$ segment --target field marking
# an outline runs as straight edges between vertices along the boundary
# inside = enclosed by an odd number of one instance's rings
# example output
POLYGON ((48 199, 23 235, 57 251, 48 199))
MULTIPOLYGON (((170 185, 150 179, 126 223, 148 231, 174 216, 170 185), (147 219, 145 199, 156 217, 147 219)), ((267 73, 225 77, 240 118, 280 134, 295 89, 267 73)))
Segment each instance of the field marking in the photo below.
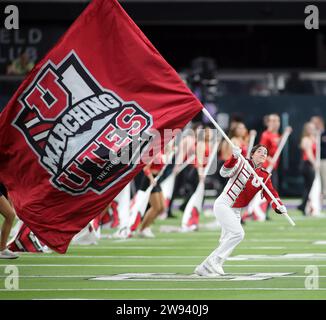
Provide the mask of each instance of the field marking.
POLYGON ((319 291, 326 291, 326 288, 320 288, 311 290, 304 288, 265 288, 267 287, 259 288, 261 287, 253 288, 245 288, 242 287, 238 288, 61 288, 49 289, 45 288, 23 289, 12 290, 4 289, 0 289, 0 292, 16 292, 14 293, 21 292, 46 292, 67 291, 312 291, 310 292, 319 291))
POLYGON ((80 259, 78 258, 85 259, 136 259, 160 259, 160 260, 164 258, 169 259, 191 259, 200 258, 204 258, 208 255, 196 256, 164 256, 166 255, 153 256, 147 255, 149 256, 72 256, 74 255, 68 256, 36 256, 34 255, 28 256, 28 254, 23 254, 19 257, 30 258, 46 258, 67 259, 80 259))
POLYGON ((260 239, 256 238, 248 239, 244 239, 244 243, 245 241, 256 242, 308 242, 317 241, 314 239, 302 239, 302 237, 299 239, 290 238, 282 239, 260 239))
MULTIPOLYGON (((80 255, 82 256, 74 255, 61 255, 63 256, 55 255, 48 256, 44 255, 39 255, 31 253, 20 253, 20 257, 38 259, 36 258, 67 259, 80 259, 78 258, 85 259, 112 259, 110 258, 119 259, 164 259, 187 259, 204 258, 208 256, 206 255, 194 256, 195 255, 187 256, 181 256, 165 255, 153 256, 149 255, 143 256, 131 256, 127 255, 123 256, 104 255, 100 256, 94 255, 96 256, 90 256, 80 255)), ((233 261, 236 256, 232 257, 227 260, 233 261)))
MULTIPOLYGON (((20 257, 36 259, 41 258, 48 259, 113 259, 172 259, 190 259, 203 258, 208 255, 175 256, 171 255, 159 255, 153 256, 149 255, 143 256, 137 255, 133 256, 129 255, 120 256, 106 255, 97 255, 93 256, 89 255, 50 255, 44 254, 40 255, 32 253, 20 253, 20 257)), ((311 254, 311 253, 302 254, 290 253, 275 255, 256 255, 246 254, 248 255, 241 254, 230 257, 227 261, 253 261, 257 260, 261 261, 274 260, 272 261, 285 260, 326 260, 326 254, 320 253, 311 254)))
MULTIPOLYGON (((27 275, 11 276, 11 278, 22 278, 26 279, 41 278, 84 278, 105 277, 102 275, 96 275, 92 274, 90 275, 27 275)), ((199 277, 197 278, 181 279, 185 281, 192 280, 198 280, 202 281, 215 280, 220 280, 225 278, 203 277, 199 278, 199 277)), ((253 273, 228 273, 225 275, 231 277, 236 276, 249 276, 255 274, 253 273)), ((280 278, 307 278, 307 275, 285 275, 280 278)), ((153 278, 149 279, 140 279, 141 281, 143 280, 156 281, 160 280, 169 281, 180 280, 178 279, 156 279, 153 278)), ((315 276, 309 275, 309 278, 326 278, 326 274, 325 276, 315 276)), ((9 276, 0 275, 0 278, 6 278, 9 276)), ((125 279, 128 280, 135 280, 133 279, 125 279)), ((111 276, 116 276, 114 275, 108 275, 111 276)))
MULTIPOLYGON (((251 234, 254 234, 255 236, 260 235, 262 236, 267 235, 267 236, 276 235, 276 236, 280 235, 281 232, 282 234, 282 231, 276 232, 270 232, 266 231, 265 233, 259 232, 260 233, 253 231, 247 231, 251 234)), ((300 231, 302 232, 296 232, 292 233, 290 230, 288 234, 290 234, 292 236, 296 235, 297 236, 302 236, 305 232, 305 230, 300 231)), ((312 236, 318 235, 325 236, 325 233, 323 232, 313 232, 312 236)), ((285 233, 288 230, 284 230, 285 233)))
MULTIPOLYGON (((176 246, 170 245, 172 246, 107 246, 97 247, 93 246, 89 247, 83 246, 77 248, 80 249, 88 249, 86 250, 93 249, 98 249, 105 250, 103 249, 112 250, 133 250, 131 249, 140 250, 166 250, 177 249, 182 250, 189 249, 189 246, 176 246)), ((203 249, 214 249, 210 246, 205 246, 207 247, 199 247, 197 248, 198 250, 203 249)))
MULTIPOLYGON (((91 247, 81 246, 77 248, 75 247, 74 247, 70 249, 87 250, 91 249, 100 250, 169 250, 173 249, 174 250, 182 250, 189 249, 189 245, 187 246, 172 246, 174 245, 168 246, 130 246, 125 246, 93 246, 91 247)), ((239 246, 239 249, 258 250, 268 250, 285 249, 289 249, 288 247, 284 246, 239 246)), ((212 250, 216 248, 217 247, 211 246, 200 246, 196 247, 192 246, 192 250, 212 249, 212 250)), ((310 246, 309 246, 302 248, 302 247, 299 249, 309 249, 313 248, 310 246)))
POLYGON ((294 259, 299 260, 303 259, 312 260, 325 260, 326 258, 326 254, 324 253, 288 253, 284 254, 276 255, 271 255, 263 254, 257 255, 249 254, 237 255, 229 258, 228 261, 256 261, 261 260, 265 261, 270 260, 272 261, 277 260, 292 260, 294 259))
MULTIPOLYGON (((287 253, 279 255, 255 254, 241 254, 231 257, 226 261, 272 261, 297 260, 301 261, 305 260, 312 261, 322 261, 326 260, 326 253, 287 253)), ((93 259, 116 259, 116 256, 81 256, 75 255, 65 256, 53 255, 55 256, 44 255, 40 256, 34 255, 29 256, 29 253, 22 253, 21 257, 33 258, 37 259, 38 258, 73 259, 86 259, 84 258, 93 259)), ((144 258, 149 259, 153 258, 160 259, 167 257, 171 259, 176 259, 176 256, 164 256, 160 255, 160 256, 118 256, 118 258, 123 259, 128 259, 128 257, 131 257, 135 259, 140 259, 144 258)), ((178 258, 187 259, 202 258, 206 256, 204 255, 202 256, 187 256, 177 257, 178 258)), ((19 264, 18 265, 22 266, 25 264, 19 264)), ((57 266, 57 264, 51 266, 57 266)))
POLYGON ((136 281, 140 282, 145 281, 160 281, 158 282, 167 281, 177 282, 184 281, 201 281, 205 279, 207 280, 211 279, 215 281, 260 281, 286 277, 295 274, 292 272, 261 272, 255 273, 238 274, 232 273, 227 273, 226 275, 222 276, 219 275, 202 277, 195 274, 162 273, 122 273, 113 275, 105 276, 96 276, 87 280, 94 281, 136 281))
POLYGON ((318 240, 313 243, 315 245, 326 245, 326 241, 324 240, 318 240))
MULTIPOLYGON (((71 250, 84 250, 93 249, 98 250, 96 249, 104 250, 102 249, 127 248, 145 248, 145 249, 149 248, 153 249, 160 248, 164 248, 169 249, 174 248, 189 249, 189 246, 173 246, 173 244, 170 246, 144 246, 135 245, 137 246, 129 245, 126 241, 126 246, 119 246, 103 244, 93 245, 70 245, 69 248, 71 250)), ((314 245, 316 241, 326 241, 326 240, 307 239, 303 240, 301 236, 301 239, 278 239, 280 240, 272 239, 245 239, 241 244, 246 244, 247 242, 282 243, 284 248, 284 243, 288 242, 295 243, 301 242, 309 244, 314 245)), ((193 240, 197 243, 199 239, 188 239, 184 238, 181 242, 190 242, 193 240)), ((211 242, 218 244, 218 236, 216 239, 212 239, 211 242)), ((182 239, 174 239, 170 242, 176 242, 182 239)), ((203 248, 211 248, 210 246, 200 247, 203 248)), ((210 240, 200 239, 206 242, 210 240)), ((159 241, 155 238, 155 242, 159 241)), ((162 242, 167 242, 162 239, 162 242)), ((111 244, 116 243, 115 241, 111 244)), ((132 243, 136 243, 135 241, 132 243)))
MULTIPOLYGON (((159 246, 155 247, 140 246, 122 246, 124 247, 118 246, 120 247, 100 247, 95 249, 108 250, 133 250, 131 249, 140 250, 148 249, 153 250, 153 249, 162 250, 172 250, 170 249, 182 250, 189 249, 189 246, 181 247, 177 247, 173 246, 169 247, 163 247, 159 246)), ((297 248, 293 248, 282 246, 256 246, 258 247, 252 246, 239 246, 238 249, 253 250, 280 250, 289 249, 294 250, 297 248)), ((30 255, 30 257, 36 257, 47 256, 49 257, 55 255, 56 257, 73 256, 73 254, 65 254, 59 255, 54 252, 37 253, 31 252, 17 252, 21 255, 25 255, 26 256, 30 255)), ((206 247, 200 246, 198 247, 192 247, 192 249, 200 250, 203 249, 209 249, 213 250, 216 249, 216 246, 208 246, 206 247)), ((306 247, 300 247, 300 249, 312 249, 312 246, 308 246, 306 247)), ((89 250, 91 249, 86 249, 89 250)), ((85 255, 80 255, 83 256, 85 255)), ((96 255, 99 256, 101 255, 96 255)))
MULTIPOLYGON (((164 264, 166 265, 158 264, 150 264, 152 265, 144 264, 127 264, 123 265, 119 264, 19 264, 15 264, 18 268, 21 267, 77 267, 172 267, 196 267, 198 264, 185 264, 181 265, 177 264, 164 264)), ((237 264, 235 265, 225 264, 224 267, 302 267, 306 264, 279 264, 275 265, 263 264, 258 265, 256 264, 237 264)), ((321 267, 326 267, 326 264, 315 264, 316 266, 321 267)), ((13 264, 4 264, 0 266, 8 266, 13 264)))
MULTIPOLYGON (((325 239, 302 239, 302 233, 301 237, 281 238, 276 239, 274 238, 262 238, 264 239, 256 238, 245 238, 244 241, 261 242, 299 242, 322 241, 326 241, 325 239)), ((108 239, 104 238, 99 241, 105 242, 116 243, 126 242, 124 243, 131 242, 135 243, 138 242, 142 242, 149 243, 150 239, 138 238, 118 239, 120 240, 112 239, 108 239)), ((174 238, 168 237, 170 238, 156 238, 151 240, 156 242, 169 242, 182 241, 186 242, 191 241, 198 241, 198 238, 194 239, 191 237, 180 237, 174 238)), ((212 236, 206 237, 201 234, 200 238, 206 241, 216 241, 219 239, 220 233, 216 233, 213 238, 212 236)), ((83 247, 95 247, 95 245, 83 245, 83 247)), ((81 246, 76 244, 71 244, 71 246, 81 246)), ((251 234, 249 232, 248 235, 252 235, 252 231, 251 234)))

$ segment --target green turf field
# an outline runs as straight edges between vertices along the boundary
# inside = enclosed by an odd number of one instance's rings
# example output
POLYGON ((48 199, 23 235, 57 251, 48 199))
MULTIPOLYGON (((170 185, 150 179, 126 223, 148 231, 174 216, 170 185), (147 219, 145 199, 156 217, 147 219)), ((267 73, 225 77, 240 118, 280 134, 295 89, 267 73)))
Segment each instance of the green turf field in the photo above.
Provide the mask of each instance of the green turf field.
POLYGON ((154 228, 158 238, 152 239, 133 238, 125 240, 102 239, 97 246, 71 246, 65 256, 54 253, 46 254, 22 254, 18 260, 0 260, 0 299, 76 299, 80 298, 95 299, 258 299, 326 299, 326 218, 303 218, 296 210, 288 213, 296 220, 297 226, 292 228, 285 218, 272 213, 272 220, 264 223, 250 221, 244 226, 246 234, 245 239, 236 249, 223 267, 228 276, 213 278, 203 278, 191 275, 195 267, 216 247, 220 231, 209 230, 206 226, 215 219, 211 217, 202 217, 200 231, 190 233, 161 233, 157 231, 164 225, 179 225, 181 217, 156 222, 154 228), (7 290, 4 284, 9 281, 4 269, 9 265, 18 266, 19 278, 19 290, 7 290), (106 281, 88 280, 95 277, 108 277, 106 281))

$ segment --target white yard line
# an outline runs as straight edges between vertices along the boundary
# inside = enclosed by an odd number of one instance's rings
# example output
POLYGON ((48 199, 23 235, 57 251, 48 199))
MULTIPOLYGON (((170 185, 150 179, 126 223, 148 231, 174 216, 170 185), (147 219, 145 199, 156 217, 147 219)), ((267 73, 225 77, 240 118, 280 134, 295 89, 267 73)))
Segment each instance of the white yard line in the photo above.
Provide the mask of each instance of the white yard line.
POLYGON ((153 256, 148 255, 144 256, 131 256, 127 255, 123 256, 114 256, 110 255, 106 256, 88 256, 80 255, 82 256, 75 255, 53 256, 39 255, 35 255, 27 253, 24 253, 19 256, 26 258, 30 258, 34 259, 43 258, 48 259, 46 258, 53 259, 91 259, 161 259, 190 259, 203 258, 207 256, 208 255, 193 256, 195 255, 187 256, 173 256, 169 255, 169 256, 165 255, 153 256))
MULTIPOLYGON (((111 249, 124 247, 133 248, 156 248, 160 247, 168 249, 175 248, 183 248, 181 249, 188 248, 189 250, 189 246, 177 246, 177 247, 172 244, 168 246, 137 246, 129 245, 126 241, 126 246, 119 246, 103 244, 93 245, 92 246, 86 245, 72 245, 68 248, 72 250, 77 250, 96 249, 94 250, 111 249)), ((302 239, 302 236, 301 239, 294 239, 296 238, 288 239, 245 239, 243 243, 244 244, 247 242, 271 243, 281 243, 284 247, 284 243, 290 242, 295 243, 301 242, 313 245, 315 241, 326 241, 326 240, 310 239, 302 239)), ((185 239, 185 238, 181 241, 189 243, 193 239, 185 239)), ((213 239, 212 242, 217 244, 218 239, 213 239)), ((194 242, 198 243, 198 239, 194 239, 194 242)), ((181 239, 174 239, 173 242, 180 240, 181 239)), ((166 242, 166 241, 161 238, 162 242, 166 242)), ((204 248, 211 248, 209 245, 204 248)), ((159 241, 155 238, 155 242, 159 241)), ((147 243, 150 243, 147 238, 147 243)), ((116 243, 115 241, 111 243, 116 243)))
MULTIPOLYGON (((88 250, 92 248, 92 249, 111 250, 173 250, 183 250, 188 249, 189 251, 189 246, 184 246, 180 247, 171 245, 173 246, 151 246, 153 247, 147 246, 105 246, 99 247, 101 246, 95 247, 83 247, 78 247, 78 249, 84 249, 88 250)), ((200 250, 201 249, 214 249, 210 246, 206 246, 208 247, 197 247, 196 249, 200 250)), ((191 248, 194 249, 194 247, 191 248)))
POLYGON ((78 258, 85 259, 104 259, 108 258, 121 259, 154 259, 152 258, 160 259, 164 258, 171 259, 184 259, 201 258, 206 257, 206 255, 198 256, 167 256, 163 255, 155 256, 115 256, 110 255, 106 256, 88 256, 80 255, 82 256, 74 255, 64 255, 60 256, 56 255, 52 256, 40 255, 31 254, 27 253, 23 253, 22 252, 21 257, 28 258, 48 258, 65 259, 63 258, 69 259, 73 258, 74 259, 80 259, 78 258))
MULTIPOLYGON (((121 256, 105 255, 97 255, 93 256, 85 255, 41 255, 30 253, 20 253, 20 257, 26 259, 32 258, 33 259, 43 258, 48 259, 79 259, 190 259, 203 258, 207 256, 206 254, 200 255, 183 256, 163 255, 158 255, 154 256, 150 255, 142 256, 144 255, 125 255, 121 256)), ((263 258, 261 256, 255 260, 265 260, 265 261, 270 260, 292 260, 294 256, 288 256, 280 254, 276 256, 270 255, 263 258)), ((312 256, 308 257, 296 257, 295 260, 325 260, 326 257, 315 257, 312 256)), ((239 261, 237 259, 239 255, 235 256, 229 258, 230 261, 239 261)), ((245 258, 246 255, 240 255, 240 256, 245 258)), ((250 257, 250 261, 254 260, 254 259, 250 257)))
MULTIPOLYGON (((229 278, 220 277, 220 278, 209 277, 205 277, 201 278, 197 278, 177 279, 169 278, 163 279, 157 278, 159 279, 152 278, 144 279, 146 278, 132 279, 124 279, 118 281, 209 281, 213 280, 214 281, 219 280, 228 281, 229 278)), ((90 278, 103 277, 104 275, 96 275, 92 274, 93 275, 31 275, 21 276, 23 275, 15 276, 11 276, 11 278, 27 278, 25 279, 34 278, 90 278)), ((278 277, 272 279, 289 278, 307 278, 307 275, 286 275, 278 277)), ((240 276, 249 276, 255 273, 230 273, 225 275, 227 277, 240 276)), ((326 275, 322 276, 309 276, 309 278, 326 278, 326 275)), ((9 276, 0 275, 0 278, 6 278, 9 276)), ((114 275, 106 275, 104 276, 112 276, 116 276, 114 275)), ((189 276, 188 274, 184 277, 189 276)))
MULTIPOLYGON (((114 246, 110 247, 99 247, 95 249, 105 250, 132 250, 130 249, 141 250, 147 249, 154 250, 152 249, 165 250, 175 249, 182 250, 189 249, 189 246, 179 247, 174 246, 168 247, 164 247, 160 246, 154 247, 140 246, 142 247, 136 246, 123 246, 115 247, 117 246, 114 246)), ((259 246, 257 247, 253 246, 243 247, 241 246, 238 249, 264 250, 266 250, 288 249, 288 247, 274 246, 269 247, 267 246, 259 246)), ((207 247, 202 246, 196 247, 192 246, 192 249, 198 249, 196 250, 207 249, 212 249, 212 250, 216 248, 217 247, 213 245, 211 246, 205 246, 207 247)), ((41 255, 40 253, 36 254, 35 253, 21 252, 22 255, 27 256, 29 255, 35 257, 40 257, 41 255)), ((65 254, 61 255, 54 255, 57 257, 71 256, 73 255, 68 255, 65 254)), ((300 249, 310 249, 313 247, 309 246, 307 247, 300 247, 300 249)), ((46 255, 50 256, 52 254, 50 253, 46 253, 46 255)), ((83 247, 79 249, 86 249, 83 247)), ((86 248, 89 249, 91 248, 86 248)), ((44 255, 43 253, 42 256, 44 255)))
POLYGON ((317 241, 314 239, 302 239, 302 235, 300 238, 300 239, 293 238, 279 239, 266 239, 268 238, 260 239, 256 238, 248 239, 244 239, 244 241, 255 242, 308 242, 317 241))
POLYGON ((312 291, 310 292, 319 291, 326 291, 326 288, 322 288, 311 290, 304 288, 262 288, 256 287, 258 288, 246 288, 240 287, 242 288, 64 288, 48 289, 44 288, 26 289, 11 290, 5 289, 0 289, 0 292, 23 292, 27 291, 34 292, 46 292, 67 291, 312 291))
MULTIPOLYGON (((280 239, 270 238, 262 238, 264 239, 254 238, 244 239, 244 241, 256 241, 269 242, 269 241, 273 242, 296 241, 302 242, 311 241, 320 241, 318 240, 326 241, 325 239, 302 239, 302 237, 294 238, 296 237, 293 237, 289 238, 284 238, 280 239)), ((157 242, 179 242, 198 241, 198 240, 197 236, 195 239, 191 236, 194 235, 189 233, 187 234, 191 237, 180 237, 174 238, 173 239, 172 234, 170 238, 155 238, 154 241, 157 242)), ((151 241, 149 239, 139 238, 117 239, 101 238, 101 241, 103 241, 115 243, 124 243, 131 242, 136 243, 143 242, 147 243, 151 241)), ((206 241, 217 241, 220 233, 219 233, 212 236, 207 236, 207 237, 202 235, 200 238, 204 239, 206 241)), ((250 233, 247 234, 252 236, 253 231, 249 234, 250 233)), ((71 244, 71 246, 77 246, 79 245, 71 244)), ((93 246, 90 247, 94 247, 94 244, 93 246)))
MULTIPOLYGON (((189 250, 189 245, 187 246, 172 246, 174 245, 168 246, 133 246, 127 245, 125 246, 98 246, 94 247, 94 246, 90 247, 86 246, 75 247, 71 247, 71 249, 76 250, 74 249, 81 250, 87 250, 91 249, 100 250, 133 250, 131 249, 138 250, 189 250)), ((285 246, 276 246, 272 247, 264 246, 249 246, 243 247, 245 246, 240 246, 239 249, 243 249, 260 250, 264 249, 264 250, 287 249, 287 247, 285 246)), ((213 249, 217 246, 211 245, 213 246, 192 246, 192 249, 198 250, 205 249, 213 249)), ((308 246, 307 249, 311 249, 311 246, 308 246)), ((299 248, 302 249, 302 247, 299 248)))
MULTIPOLYGON (((117 264, 15 264, 18 268, 21 267, 66 267, 64 268, 73 267, 125 267, 129 268, 136 267, 174 267, 196 267, 198 264, 186 264, 182 265, 176 264, 150 264, 152 265, 144 264, 123 264, 125 265, 117 264)), ((275 265, 263 264, 257 265, 259 264, 239 264, 233 265, 225 264, 224 267, 269 267, 267 268, 274 267, 304 267, 306 264, 279 264, 275 265)), ((319 267, 326 267, 326 264, 321 264, 315 263, 313 264, 319 267)), ((14 264, 4 264, 0 266, 8 266, 14 264)))

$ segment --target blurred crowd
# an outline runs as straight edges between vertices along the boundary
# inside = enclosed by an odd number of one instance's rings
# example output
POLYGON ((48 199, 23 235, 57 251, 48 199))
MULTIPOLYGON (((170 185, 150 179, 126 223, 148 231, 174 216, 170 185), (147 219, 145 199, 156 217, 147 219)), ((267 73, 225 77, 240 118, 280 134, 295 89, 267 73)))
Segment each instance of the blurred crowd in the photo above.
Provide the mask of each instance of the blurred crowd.
POLYGON ((29 55, 27 51, 24 51, 15 59, 7 66, 6 74, 8 75, 12 75, 23 76, 25 75, 32 70, 34 66, 34 62, 31 60, 29 55))

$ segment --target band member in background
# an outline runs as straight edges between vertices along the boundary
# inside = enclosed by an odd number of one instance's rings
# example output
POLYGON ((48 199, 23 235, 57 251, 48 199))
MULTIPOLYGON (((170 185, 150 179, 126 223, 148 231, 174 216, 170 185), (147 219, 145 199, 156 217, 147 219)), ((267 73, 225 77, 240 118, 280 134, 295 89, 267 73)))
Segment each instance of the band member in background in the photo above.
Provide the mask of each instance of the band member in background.
MULTIPOLYGON (((266 181, 266 185, 281 206, 277 208, 274 202, 272 204, 273 209, 280 214, 287 213, 287 209, 280 200, 277 192, 273 187, 271 179, 267 179, 270 175, 262 166, 268 155, 268 149, 264 146, 259 144, 252 148, 250 156, 249 165, 245 164, 240 157, 242 150, 236 146, 232 149, 232 156, 229 160, 225 162, 220 171, 221 176, 229 178, 228 182, 220 196, 215 200, 214 207, 214 213, 222 229, 219 246, 194 270, 196 274, 202 276, 208 276, 225 275, 222 265, 234 249, 243 239, 245 234, 241 223, 241 209, 247 206, 256 193, 262 190, 262 186, 253 176, 249 170, 248 165, 253 168, 259 177, 266 181)), ((263 194, 269 203, 273 201, 264 189, 263 194)))
MULTIPOLYGON (((269 154, 263 166, 265 169, 271 164, 273 157, 276 152, 281 139, 281 136, 279 132, 280 126, 280 118, 278 114, 271 114, 266 116, 264 122, 267 128, 262 134, 259 143, 266 146, 269 150, 269 154)), ((271 177, 273 185, 277 188, 279 187, 279 179, 278 172, 279 160, 273 165, 272 177, 271 177)), ((270 220, 269 215, 269 211, 267 208, 266 215, 266 220, 270 220)))
POLYGON ((324 121, 322 117, 320 116, 313 116, 310 121, 313 123, 321 135, 320 148, 320 171, 322 186, 322 190, 323 200, 325 200, 326 198, 326 134, 324 121))
POLYGON ((304 126, 300 146, 302 153, 301 170, 304 180, 304 187, 302 197, 302 203, 298 206, 298 210, 302 211, 303 215, 306 215, 306 210, 305 212, 307 201, 308 203, 309 194, 315 178, 315 174, 318 165, 316 159, 316 129, 315 125, 311 122, 304 123, 304 126))
MULTIPOLYGON (((273 158, 273 157, 277 150, 281 137, 279 132, 280 126, 280 119, 279 115, 275 114, 269 114, 266 119, 266 124, 267 128, 262 134, 259 143, 266 146, 269 150, 269 154, 263 166, 265 169, 269 166, 273 158)), ((272 179, 273 184, 277 189, 278 185, 278 171, 277 171, 279 164, 278 160, 274 165, 272 179)))
POLYGON ((164 154, 160 151, 153 159, 150 164, 146 165, 143 170, 144 175, 140 189, 144 191, 152 184, 154 184, 149 200, 150 206, 146 212, 143 220, 140 227, 139 234, 140 237, 149 238, 154 238, 155 236, 151 229, 151 226, 156 218, 162 213, 164 212, 165 206, 165 202, 162 190, 159 183, 154 180, 163 168, 165 164, 164 154))
MULTIPOLYGON (((195 126, 193 134, 184 137, 184 147, 182 144, 181 147, 185 149, 185 153, 180 153, 179 155, 184 155, 186 156, 181 162, 179 156, 173 171, 176 173, 182 163, 192 156, 195 158, 190 163, 184 170, 182 178, 181 183, 185 189, 185 195, 183 203, 180 205, 179 210, 184 211, 189 200, 195 191, 200 180, 204 178, 204 171, 211 151, 212 137, 213 139, 212 129, 207 126, 203 129, 202 126, 195 126)), ((176 182, 174 190, 180 187, 178 179, 178 185, 176 182)), ((170 208, 175 195, 175 194, 171 198, 170 208)))
MULTIPOLYGON (((242 150, 242 155, 246 158, 249 139, 248 141, 248 131, 244 123, 242 122, 236 122, 230 129, 229 136, 234 145, 239 146, 242 150)), ((223 140, 221 148, 220 157, 221 159, 225 161, 229 159, 232 155, 232 149, 230 145, 228 144, 226 140, 223 140)))
POLYGON ((199 176, 199 180, 205 179, 204 178, 204 173, 206 166, 207 166, 212 147, 213 133, 212 129, 208 126, 205 126, 203 133, 202 131, 203 136, 199 136, 197 140, 195 154, 195 159, 194 166, 197 170, 199 176))
POLYGON ((194 152, 194 147, 196 143, 197 130, 201 129, 202 127, 199 123, 194 123, 191 128, 187 128, 184 132, 178 147, 178 151, 175 158, 175 163, 173 169, 173 173, 177 174, 175 182, 172 196, 169 204, 168 213, 168 217, 177 217, 172 214, 173 210, 173 203, 181 188, 185 190, 185 199, 179 208, 182 212, 184 210, 187 203, 187 199, 189 198, 189 194, 193 193, 195 187, 189 178, 192 174, 193 164, 194 160, 190 161, 188 165, 180 172, 179 171, 182 164, 188 161, 192 158, 193 159, 195 151, 194 152))

